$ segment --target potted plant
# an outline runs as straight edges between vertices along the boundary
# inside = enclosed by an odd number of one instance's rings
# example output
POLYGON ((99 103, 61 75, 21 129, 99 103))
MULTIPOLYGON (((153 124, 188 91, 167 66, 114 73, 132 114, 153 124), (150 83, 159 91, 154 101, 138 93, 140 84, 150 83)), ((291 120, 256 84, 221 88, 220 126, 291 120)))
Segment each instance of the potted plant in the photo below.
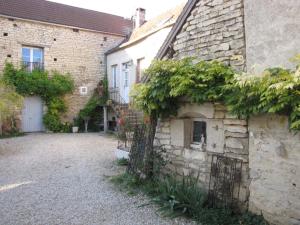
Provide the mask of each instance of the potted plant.
POLYGON ((79 129, 79 118, 77 117, 73 119, 73 123, 72 130, 73 133, 78 133, 79 129))

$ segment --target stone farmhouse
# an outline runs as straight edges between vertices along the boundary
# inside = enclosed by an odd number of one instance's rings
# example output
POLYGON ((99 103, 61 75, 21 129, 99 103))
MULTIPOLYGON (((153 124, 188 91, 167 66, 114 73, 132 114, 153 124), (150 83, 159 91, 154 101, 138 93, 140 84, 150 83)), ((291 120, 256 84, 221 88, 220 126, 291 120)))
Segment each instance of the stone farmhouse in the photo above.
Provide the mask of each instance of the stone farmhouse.
MULTIPOLYGON (((218 172, 220 168, 228 168, 225 164, 229 162, 242 162, 241 177, 238 181, 240 185, 239 193, 234 193, 243 206, 258 214, 263 214, 272 224, 289 225, 300 224, 300 151, 300 134, 290 132, 288 128, 288 120, 285 116, 269 115, 262 115, 245 120, 241 120, 229 114, 224 105, 208 103, 201 105, 190 104, 188 100, 183 100, 177 116, 159 121, 156 136, 156 145, 163 145, 167 151, 166 156, 170 162, 167 166, 168 170, 179 175, 192 173, 200 176, 201 183, 208 189, 212 187, 211 178, 213 171, 218 172)), ((201 60, 219 60, 231 66, 240 71, 259 72, 269 67, 281 65, 287 67, 295 67, 287 60, 300 53, 300 24, 300 1, 260 0, 190 0, 185 7, 157 55, 158 59, 178 59, 193 56, 201 60)))
MULTIPOLYGON (((243 72, 260 72, 266 68, 280 65, 290 68, 294 66, 288 59, 300 53, 300 0, 189 0, 185 6, 179 6, 149 21, 145 21, 145 9, 138 8, 135 20, 127 19, 117 16, 41 0, 0 0, 0 70, 2 71, 6 61, 18 66, 24 65, 29 71, 37 68, 71 74, 75 82, 76 89, 72 95, 66 96, 68 111, 64 119, 71 122, 88 101, 97 85, 107 74, 110 89, 123 106, 130 102, 129 91, 133 84, 140 82, 144 69, 148 67, 153 59, 179 59, 193 56, 201 60, 219 60, 243 72)), ((240 172, 241 177, 234 177, 230 185, 239 183, 238 194, 234 188, 231 194, 237 198, 242 207, 258 214, 263 214, 267 220, 276 225, 300 225, 300 134, 289 132, 288 117, 275 115, 264 115, 252 117, 248 120, 241 120, 229 114, 225 106, 215 103, 206 103, 202 105, 195 105, 184 99, 176 117, 160 120, 157 128, 156 145, 164 146, 168 160, 167 170, 178 175, 194 173, 198 174, 202 185, 207 189, 211 189, 211 171, 218 172, 216 166, 233 161, 235 170, 240 172)), ((22 130, 26 132, 44 131, 42 117, 46 109, 40 97, 26 97, 22 114, 22 130)), ((108 121, 114 122, 114 113, 110 112, 104 113, 106 125, 108 121)))
MULTIPOLYGON (((2 71, 6 61, 11 62, 16 66, 25 65, 28 70, 36 68, 41 68, 49 71, 56 70, 63 73, 70 73, 75 82, 76 89, 73 94, 66 97, 66 101, 68 106, 68 112, 64 119, 70 122, 86 104, 100 80, 103 79, 106 70, 104 53, 120 44, 133 30, 133 21, 117 16, 99 12, 74 7, 42 0, 0 0, 0 70, 2 71)), ((27 132, 43 131, 42 115, 45 110, 42 102, 39 97, 29 97, 25 99, 25 106, 22 115, 22 130, 27 132)))

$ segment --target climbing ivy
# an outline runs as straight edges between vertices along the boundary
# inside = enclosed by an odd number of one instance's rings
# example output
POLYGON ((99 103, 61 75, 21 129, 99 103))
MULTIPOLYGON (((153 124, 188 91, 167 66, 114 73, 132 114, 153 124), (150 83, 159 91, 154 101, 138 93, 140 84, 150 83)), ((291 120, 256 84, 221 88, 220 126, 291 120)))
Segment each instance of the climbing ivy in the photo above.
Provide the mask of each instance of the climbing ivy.
POLYGON ((30 72, 27 71, 22 68, 20 69, 15 68, 11 63, 7 63, 4 70, 3 75, 3 79, 8 83, 14 86, 18 93, 24 96, 40 96, 44 101, 48 109, 46 113, 43 118, 44 124, 48 130, 55 132, 63 132, 68 131, 69 125, 61 122, 60 118, 61 114, 67 111, 67 108, 63 99, 64 95, 72 92, 74 88, 74 83, 70 76, 71 75, 63 75, 55 71, 50 75, 47 71, 37 70, 30 72))
POLYGON ((136 85, 132 93, 135 105, 149 115, 165 116, 176 115, 180 103, 184 97, 194 103, 215 102, 220 102, 226 105, 231 113, 242 118, 247 118, 253 115, 265 113, 275 113, 289 116, 291 129, 300 130, 300 69, 290 70, 279 68, 271 68, 258 75, 237 74, 232 68, 216 61, 212 61, 208 62, 202 61, 194 63, 195 59, 189 58, 180 60, 153 61, 153 63, 145 73, 149 82, 136 85))

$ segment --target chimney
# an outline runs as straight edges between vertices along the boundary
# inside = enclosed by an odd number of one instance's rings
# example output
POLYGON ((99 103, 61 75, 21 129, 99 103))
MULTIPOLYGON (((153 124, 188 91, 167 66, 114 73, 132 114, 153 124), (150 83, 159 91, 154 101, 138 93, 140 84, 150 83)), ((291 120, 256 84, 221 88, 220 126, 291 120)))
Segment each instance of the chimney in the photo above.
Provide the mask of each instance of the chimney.
POLYGON ((139 28, 141 26, 146 22, 145 18, 146 12, 146 10, 142 8, 137 8, 136 13, 135 24, 135 28, 139 28))

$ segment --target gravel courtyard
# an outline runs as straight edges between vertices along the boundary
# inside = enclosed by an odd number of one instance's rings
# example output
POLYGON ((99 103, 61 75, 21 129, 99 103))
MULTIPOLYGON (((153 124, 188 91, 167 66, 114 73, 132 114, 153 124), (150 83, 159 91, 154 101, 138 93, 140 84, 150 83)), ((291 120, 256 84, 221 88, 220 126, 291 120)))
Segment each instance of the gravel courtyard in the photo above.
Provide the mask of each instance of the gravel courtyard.
POLYGON ((154 206, 138 207, 147 201, 144 197, 138 196, 132 197, 120 191, 109 182, 108 177, 118 173, 118 168, 114 162, 114 149, 116 145, 116 140, 96 134, 33 134, 22 137, 0 140, 0 225, 37 225, 66 225, 77 224, 88 225, 92 224, 115 225, 148 225, 187 224, 182 219, 172 220, 159 217, 154 206))

